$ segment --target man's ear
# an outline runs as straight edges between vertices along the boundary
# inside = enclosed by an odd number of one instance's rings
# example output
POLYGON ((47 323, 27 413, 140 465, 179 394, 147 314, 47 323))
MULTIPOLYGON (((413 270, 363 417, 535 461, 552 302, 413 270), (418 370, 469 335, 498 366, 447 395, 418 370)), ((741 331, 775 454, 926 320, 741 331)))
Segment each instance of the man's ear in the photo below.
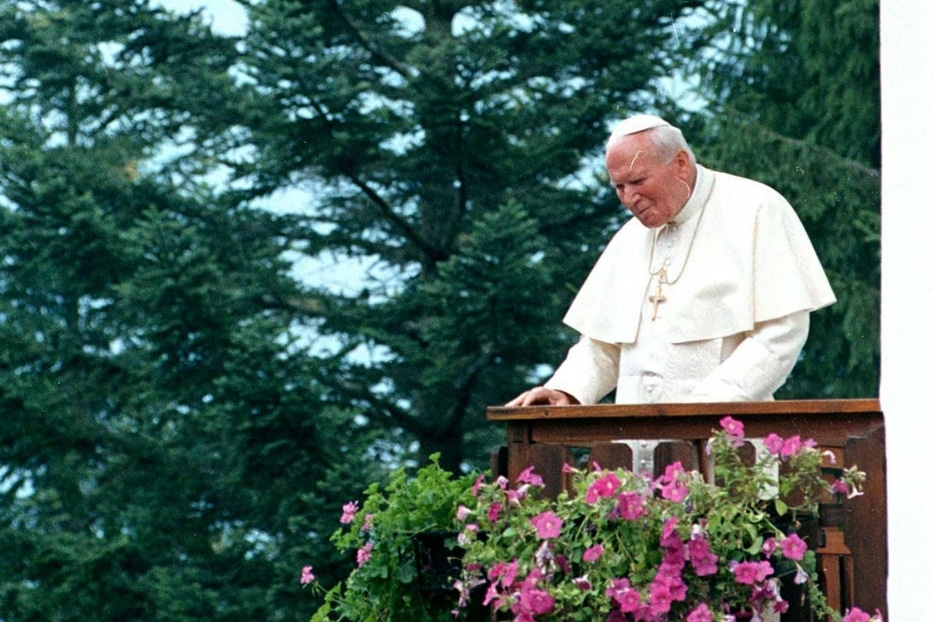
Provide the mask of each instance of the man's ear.
POLYGON ((674 159, 680 171, 686 173, 690 171, 692 164, 692 160, 689 153, 684 149, 680 149, 676 154, 674 159))

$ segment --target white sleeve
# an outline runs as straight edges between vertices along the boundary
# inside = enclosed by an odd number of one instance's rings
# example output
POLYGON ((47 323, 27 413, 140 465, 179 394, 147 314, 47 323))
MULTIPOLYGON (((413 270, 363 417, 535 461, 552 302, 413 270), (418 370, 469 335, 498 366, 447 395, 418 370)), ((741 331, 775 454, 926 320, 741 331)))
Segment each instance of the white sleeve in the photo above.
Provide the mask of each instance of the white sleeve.
POLYGON ((607 343, 582 336, 578 343, 569 349, 567 357, 544 386, 551 389, 561 390, 575 397, 582 404, 596 404, 617 386, 620 350, 618 345, 607 343))
POLYGON ((699 383, 691 396, 691 401, 758 401, 771 399, 773 394, 785 381, 795 364, 808 335, 809 327, 809 311, 801 311, 776 319, 757 323, 754 328, 731 354, 708 376, 699 383))

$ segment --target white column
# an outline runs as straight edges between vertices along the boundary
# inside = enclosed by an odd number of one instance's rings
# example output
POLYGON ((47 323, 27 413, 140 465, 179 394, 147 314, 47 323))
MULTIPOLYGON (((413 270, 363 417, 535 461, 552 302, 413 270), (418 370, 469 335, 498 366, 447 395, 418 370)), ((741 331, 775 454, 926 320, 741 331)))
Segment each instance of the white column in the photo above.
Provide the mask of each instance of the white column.
POLYGON ((889 548, 888 621, 907 622, 934 619, 932 611, 934 580, 934 363, 934 191, 934 2, 930 0, 881 0, 882 104, 882 358, 881 405, 886 418, 889 548))

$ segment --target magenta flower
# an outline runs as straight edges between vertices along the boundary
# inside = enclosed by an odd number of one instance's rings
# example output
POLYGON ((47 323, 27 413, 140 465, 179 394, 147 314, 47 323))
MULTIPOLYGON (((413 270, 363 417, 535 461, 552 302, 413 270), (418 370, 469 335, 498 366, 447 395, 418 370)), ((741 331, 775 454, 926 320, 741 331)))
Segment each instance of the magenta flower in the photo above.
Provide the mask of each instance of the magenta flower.
POLYGON ((538 487, 542 487, 544 484, 540 475, 534 473, 534 466, 529 466, 518 475, 516 479, 517 483, 523 483, 538 487))
POLYGON ((701 604, 690 612, 688 616, 685 619, 686 622, 713 622, 713 614, 705 604, 701 604))
POLYGON ((527 495, 527 485, 523 485, 517 489, 511 489, 506 491, 506 498, 509 504, 514 505, 520 505, 527 495))
POLYGON ((562 519, 550 511, 545 511, 530 520, 531 524, 535 527, 541 539, 553 539, 559 537, 563 523, 562 519))
POLYGON ((605 595, 613 600, 619 607, 621 612, 627 613, 637 611, 641 605, 641 596, 639 592, 631 587, 629 580, 624 578, 613 578, 610 585, 605 591, 605 595))
POLYGON ((498 521, 500 513, 502 509, 502 504, 499 502, 492 502, 488 508, 487 517, 490 522, 494 523, 498 521))
POLYGON ((563 573, 567 574, 571 574, 572 569, 568 560, 566 556, 559 554, 554 556, 554 561, 556 565, 560 568, 563 573))
POLYGON ((766 539, 761 548, 763 554, 769 557, 772 555, 777 548, 777 544, 774 538, 770 538, 766 539))
POLYGON ((840 494, 844 494, 851 499, 855 497, 863 495, 864 493, 856 487, 852 487, 845 480, 837 479, 831 485, 833 492, 840 494))
POLYGON ((585 499, 588 504, 593 504, 600 498, 607 498, 613 496, 621 484, 620 480, 614 472, 609 472, 594 481, 588 488, 585 499))
POLYGON ((602 555, 604 551, 603 545, 597 544, 590 547, 584 552, 582 557, 583 561, 592 563, 597 561, 602 555))
POLYGON ((693 538, 687 543, 688 557, 698 576, 707 576, 716 574, 717 568, 718 556, 711 551, 707 540, 702 538, 693 538))
POLYGON ((882 622, 882 616, 879 610, 877 609, 871 618, 868 614, 857 607, 854 607, 846 613, 841 622, 882 622))
POLYGON ((775 456, 779 455, 784 444, 784 439, 775 433, 771 433, 763 439, 763 444, 770 453, 775 456))
POLYGON ((499 583, 508 588, 512 586, 518 574, 518 560, 514 560, 508 563, 502 562, 493 566, 489 572, 489 579, 499 579, 499 583))
POLYGON ((774 570, 768 561, 752 562, 746 561, 735 564, 731 569, 734 575, 735 580, 739 583, 749 585, 764 581, 769 575, 773 574, 774 570))
POLYGON ((342 506, 342 515, 339 520, 340 523, 345 524, 352 523, 359 508, 357 501, 352 501, 342 506))
POLYGON ((312 566, 309 565, 302 568, 300 580, 300 584, 305 585, 309 584, 315 581, 315 577, 312 566))
POLYGON ((853 609, 849 610, 845 616, 843 617, 842 622, 870 622, 870 616, 858 608, 854 607, 853 609))
POLYGON ((502 596, 499 590, 500 583, 495 581, 491 581, 488 586, 483 602, 484 607, 490 605, 490 603, 495 601, 494 607, 499 607, 502 600, 502 596))
POLYGON ((542 615, 547 614, 553 611, 555 601, 554 597, 545 590, 535 587, 525 587, 525 585, 518 595, 518 601, 520 610, 533 615, 542 615))
POLYGON ((581 591, 588 591, 592 590, 592 585, 587 576, 582 577, 577 577, 572 579, 572 583, 581 591))
POLYGON ((357 557, 357 566, 361 567, 367 563, 371 559, 373 544, 368 542, 361 548, 357 550, 356 559, 357 557))
POLYGON ((835 493, 841 494, 848 495, 850 491, 850 487, 848 483, 841 479, 836 479, 832 484, 832 488, 835 493))
POLYGON ((727 434, 737 440, 741 440, 744 435, 744 425, 739 421, 729 416, 725 416, 719 421, 720 425, 727 434))
POLYGON ((644 500, 640 494, 631 491, 622 493, 617 497, 617 506, 611 514, 611 518, 621 518, 627 520, 635 520, 641 517, 645 513, 644 500))
POLYGON ((680 540, 677 534, 676 529, 678 521, 677 517, 669 517, 663 525, 660 540, 662 545, 667 547, 680 545, 680 540))
POLYGON ((475 479, 473 484, 471 488, 471 492, 472 496, 477 497, 481 486, 484 482, 485 476, 481 474, 475 479))
POLYGON ((677 503, 681 502, 687 495, 689 491, 686 485, 680 481, 679 476, 685 472, 680 461, 667 466, 664 474, 659 478, 658 483, 660 486, 662 495, 664 498, 677 503))
POLYGON ((797 534, 791 534, 780 542, 780 546, 784 557, 797 561, 802 560, 807 550, 807 545, 805 541, 800 538, 797 534))
POLYGON ((795 455, 801 451, 804 446, 799 435, 796 435, 786 439, 785 440, 779 454, 783 458, 787 458, 795 455))

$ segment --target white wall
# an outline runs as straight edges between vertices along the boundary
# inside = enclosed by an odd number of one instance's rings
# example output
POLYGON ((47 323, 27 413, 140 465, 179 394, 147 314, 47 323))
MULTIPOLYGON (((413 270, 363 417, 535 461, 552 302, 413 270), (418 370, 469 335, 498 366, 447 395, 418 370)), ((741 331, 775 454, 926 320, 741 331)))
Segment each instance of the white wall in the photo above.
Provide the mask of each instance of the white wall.
POLYGON ((880 398, 886 419, 889 508, 889 618, 890 622, 917 622, 934 619, 934 448, 934 254, 934 48, 934 0, 881 0, 882 102, 882 380, 880 398))

